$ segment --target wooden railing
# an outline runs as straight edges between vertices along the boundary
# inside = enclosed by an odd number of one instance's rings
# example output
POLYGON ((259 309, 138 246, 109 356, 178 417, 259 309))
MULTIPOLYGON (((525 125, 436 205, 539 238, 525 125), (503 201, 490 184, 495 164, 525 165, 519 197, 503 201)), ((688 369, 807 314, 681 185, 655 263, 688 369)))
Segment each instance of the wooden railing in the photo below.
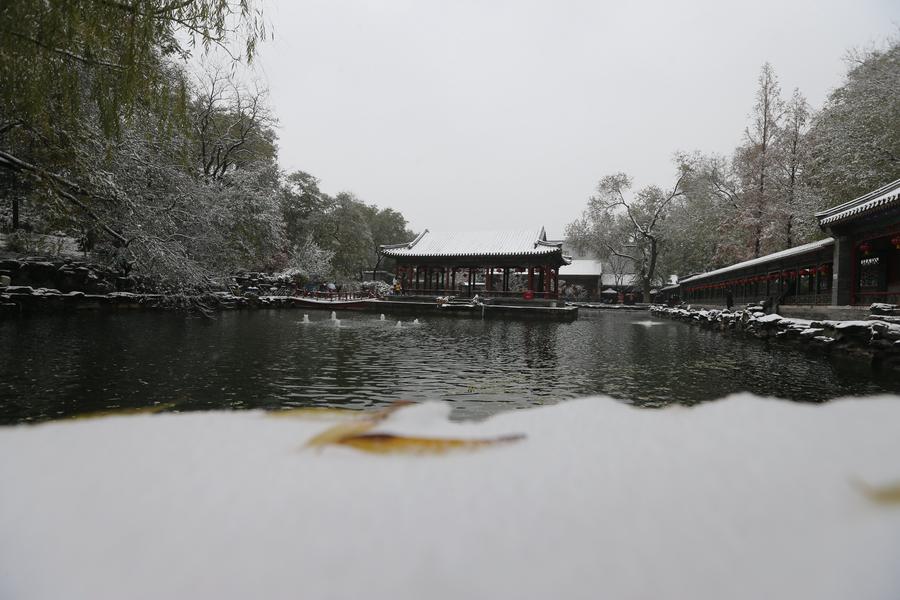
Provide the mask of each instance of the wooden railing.
POLYGON ((851 300, 851 304, 858 305, 866 305, 874 303, 883 303, 900 304, 900 291, 855 291, 852 296, 851 300))
MULTIPOLYGON (((424 296, 453 296, 463 298, 470 298, 476 295, 483 298, 525 298, 525 291, 519 291, 476 290, 472 292, 456 290, 450 290, 439 288, 429 289, 421 288, 419 289, 405 289, 401 291, 401 295, 424 296)), ((544 292, 532 291, 533 299, 558 299, 558 292, 544 292)))

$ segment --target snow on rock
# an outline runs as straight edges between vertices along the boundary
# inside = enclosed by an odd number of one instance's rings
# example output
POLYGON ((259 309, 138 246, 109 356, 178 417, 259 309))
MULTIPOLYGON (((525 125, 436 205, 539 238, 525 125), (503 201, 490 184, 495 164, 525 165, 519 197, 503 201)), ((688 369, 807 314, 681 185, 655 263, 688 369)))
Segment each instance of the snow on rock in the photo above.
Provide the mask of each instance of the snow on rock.
POLYGON ((304 448, 306 442, 333 424, 250 411, 128 416, 0 428, 0 598, 134 599, 185 598, 678 598, 895 598, 900 596, 900 506, 891 501, 890 486, 900 485, 900 397, 850 399, 813 406, 742 395, 689 408, 641 409, 601 397, 500 414, 480 423, 448 423, 445 407, 428 404, 397 410, 378 426, 383 431, 485 437, 523 432, 525 440, 500 447, 434 456, 370 455, 345 447, 304 448))
POLYGON ((824 333, 824 329, 820 328, 811 328, 813 327, 802 330, 800 333, 801 336, 807 336, 812 337, 820 335, 824 333))
POLYGON ((757 321, 761 323, 778 323, 785 318, 777 314, 770 314, 761 317, 757 317, 757 321))
POLYGON ((870 316, 865 320, 841 321, 827 320, 819 321, 795 318, 784 318, 777 314, 765 315, 759 312, 743 311, 734 312, 704 311, 693 311, 656 305, 650 307, 651 315, 663 316, 725 331, 735 331, 763 339, 775 339, 788 343, 799 344, 804 348, 818 352, 837 352, 878 363, 881 367, 900 368, 900 347, 892 342, 900 340, 900 322, 890 315, 870 316))
POLYGON ((886 303, 872 303, 869 309, 872 314, 877 314, 890 315, 896 313, 898 309, 897 305, 886 303))

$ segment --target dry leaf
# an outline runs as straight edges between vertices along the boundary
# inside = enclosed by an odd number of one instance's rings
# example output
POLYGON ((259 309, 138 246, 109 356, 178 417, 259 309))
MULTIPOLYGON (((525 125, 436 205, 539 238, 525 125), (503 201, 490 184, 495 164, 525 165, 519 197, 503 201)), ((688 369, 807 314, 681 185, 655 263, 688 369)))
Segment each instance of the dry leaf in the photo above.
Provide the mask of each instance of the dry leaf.
MULTIPOLYGON (((319 447, 329 444, 339 443, 344 438, 364 433, 368 431, 398 409, 414 403, 408 401, 397 401, 386 407, 375 411, 356 411, 352 421, 339 423, 310 439, 306 445, 310 447, 319 447)), ((297 409, 301 411, 308 410, 335 410, 343 412, 345 409, 297 409)), ((309 414, 304 412, 299 415, 309 414)), ((345 415, 341 418, 346 420, 345 415)))
POLYGON ((365 452, 376 453, 440 454, 452 450, 475 449, 521 440, 525 435, 511 435, 482 439, 435 438, 401 435, 370 431, 397 410, 414 403, 406 401, 398 401, 379 411, 362 413, 366 418, 336 424, 307 441, 306 447, 320 447, 332 444, 352 447, 365 452))
POLYGON ((439 454, 454 450, 473 450, 496 445, 518 441, 525 438, 524 434, 517 434, 485 439, 429 438, 403 436, 381 433, 364 433, 356 435, 350 435, 332 443, 353 447, 366 452, 383 454, 394 453, 423 454, 439 454))
POLYGON ((900 482, 882 486, 871 486, 859 480, 854 480, 854 484, 861 490, 863 494, 873 502, 880 504, 891 505, 896 505, 900 504, 900 482))

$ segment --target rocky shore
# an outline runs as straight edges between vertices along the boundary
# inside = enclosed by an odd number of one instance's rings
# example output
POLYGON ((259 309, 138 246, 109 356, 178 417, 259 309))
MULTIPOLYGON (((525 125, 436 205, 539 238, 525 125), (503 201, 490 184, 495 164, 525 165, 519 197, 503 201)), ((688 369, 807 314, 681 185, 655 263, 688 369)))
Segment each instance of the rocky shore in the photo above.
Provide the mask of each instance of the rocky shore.
POLYGON ((0 260, 0 318, 36 313, 51 313, 67 311, 115 309, 186 310, 205 313, 221 310, 276 307, 281 308, 294 307, 298 303, 288 295, 294 286, 287 278, 258 273, 247 273, 235 277, 231 291, 224 290, 196 295, 173 293, 159 293, 140 279, 91 263, 68 259, 49 260, 40 256, 0 260))
POLYGON ((694 309, 690 306, 680 307, 651 306, 651 314, 674 319, 706 328, 745 335, 764 340, 794 345, 810 351, 829 354, 840 354, 862 358, 875 365, 900 368, 900 308, 890 304, 873 304, 866 320, 839 321, 786 318, 776 314, 765 314, 762 306, 752 305, 742 310, 694 309))

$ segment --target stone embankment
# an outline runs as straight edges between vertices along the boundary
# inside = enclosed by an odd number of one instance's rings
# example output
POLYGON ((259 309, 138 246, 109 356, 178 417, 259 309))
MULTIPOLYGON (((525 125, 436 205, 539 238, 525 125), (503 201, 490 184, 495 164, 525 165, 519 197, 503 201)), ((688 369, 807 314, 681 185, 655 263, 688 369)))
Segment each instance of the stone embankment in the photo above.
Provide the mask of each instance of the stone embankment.
POLYGON ((260 295, 267 293, 273 294, 289 283, 283 278, 254 273, 235 277, 235 289, 240 295, 225 291, 197 295, 167 294, 154 293, 140 280, 95 264, 73 260, 52 260, 39 257, 0 259, 0 317, 36 313, 49 313, 77 310, 116 309, 183 309, 205 313, 217 310, 294 306, 290 298, 271 298, 260 295))
POLYGON ((651 313, 712 329, 734 332, 765 340, 794 345, 816 352, 857 356, 876 364, 900 368, 900 307, 888 304, 873 304, 866 320, 841 321, 786 318, 776 314, 765 314, 762 306, 749 306, 744 310, 717 310, 693 309, 689 306, 681 307, 651 306, 651 313))

